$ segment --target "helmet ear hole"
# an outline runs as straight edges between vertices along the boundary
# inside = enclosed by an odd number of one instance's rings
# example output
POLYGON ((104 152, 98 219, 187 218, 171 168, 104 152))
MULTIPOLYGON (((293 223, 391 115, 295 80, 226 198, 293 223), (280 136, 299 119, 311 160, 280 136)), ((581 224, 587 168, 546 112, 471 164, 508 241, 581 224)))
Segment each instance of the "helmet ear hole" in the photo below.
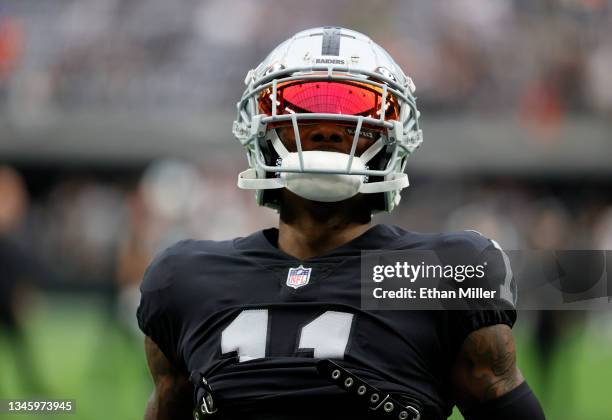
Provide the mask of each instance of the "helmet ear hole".
MULTIPOLYGON (((266 135, 265 137, 257 140, 264 159, 265 164, 271 166, 277 166, 280 159, 281 159, 274 147, 272 143, 273 139, 266 135)), ((280 190, 276 189, 271 189, 267 190, 261 190, 260 201, 260 205, 266 206, 274 209, 278 209, 280 205, 280 190)), ((266 178, 274 178, 278 175, 270 171, 265 173, 266 178)))
MULTIPOLYGON (((382 148, 368 163, 369 169, 376 170, 385 170, 393 154, 394 147, 397 145, 388 145, 382 148)), ((370 177, 370 182, 382 179, 382 177, 370 177)))
POLYGON ((279 156, 272 146, 271 142, 267 138, 263 138, 258 140, 260 149, 262 153, 265 164, 271 166, 275 166, 279 157, 279 156))

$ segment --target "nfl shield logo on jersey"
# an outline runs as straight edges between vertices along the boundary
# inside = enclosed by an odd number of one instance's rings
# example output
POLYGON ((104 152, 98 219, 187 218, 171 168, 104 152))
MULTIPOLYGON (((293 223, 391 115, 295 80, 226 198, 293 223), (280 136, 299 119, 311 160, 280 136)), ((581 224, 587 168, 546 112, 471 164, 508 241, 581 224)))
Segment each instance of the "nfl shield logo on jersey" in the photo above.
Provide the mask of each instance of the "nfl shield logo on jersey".
POLYGON ((291 287, 295 289, 304 286, 308 284, 312 268, 305 268, 301 265, 296 268, 289 268, 288 274, 286 282, 287 286, 291 287))

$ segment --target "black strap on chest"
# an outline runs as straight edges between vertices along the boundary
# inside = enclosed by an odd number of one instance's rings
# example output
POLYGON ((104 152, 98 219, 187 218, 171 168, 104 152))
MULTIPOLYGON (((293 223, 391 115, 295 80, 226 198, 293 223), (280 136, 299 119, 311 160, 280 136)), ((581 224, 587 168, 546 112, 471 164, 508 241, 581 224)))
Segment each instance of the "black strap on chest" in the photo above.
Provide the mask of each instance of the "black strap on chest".
MULTIPOLYGON (((410 396, 402 394, 400 399, 378 389, 331 360, 324 359, 319 361, 316 366, 319 373, 322 377, 348 392, 347 399, 340 399, 342 406, 348 408, 345 404, 353 405, 350 401, 362 402, 364 407, 364 418, 373 418, 403 420, 422 420, 439 419, 440 417, 427 410, 420 401, 410 396)), ((213 396, 213 391, 202 373, 194 372, 190 378, 194 386, 194 396, 195 408, 193 412, 193 420, 246 418, 244 415, 236 415, 230 407, 223 407, 221 416, 213 396)), ((289 410, 293 412, 291 419, 304 418, 314 418, 301 410, 298 403, 289 410)), ((284 408, 281 415, 273 416, 271 412, 265 416, 266 420, 288 418, 284 408)), ((326 419, 324 411, 316 414, 318 420, 326 419)), ((359 412, 357 405, 350 407, 351 412, 359 412)), ((337 409, 343 410, 341 406, 337 409)), ((260 418, 254 415, 253 418, 260 418)))
POLYGON ((345 369, 333 361, 325 359, 317 362, 317 369, 320 375, 334 383, 341 388, 350 393, 353 394, 365 404, 367 404, 368 408, 377 414, 382 418, 404 420, 420 420, 422 411, 421 404, 414 398, 407 396, 403 397, 407 402, 407 404, 399 401, 393 397, 388 393, 381 391, 345 369))

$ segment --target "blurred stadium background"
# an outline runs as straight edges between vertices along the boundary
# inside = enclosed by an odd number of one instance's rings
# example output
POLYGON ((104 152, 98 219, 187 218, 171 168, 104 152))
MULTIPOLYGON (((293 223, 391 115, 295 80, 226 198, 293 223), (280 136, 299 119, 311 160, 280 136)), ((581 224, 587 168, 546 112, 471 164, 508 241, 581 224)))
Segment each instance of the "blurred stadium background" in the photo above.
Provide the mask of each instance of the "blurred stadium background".
MULTIPOLYGON (((274 45, 302 28, 333 24, 364 31, 389 51, 416 82, 425 141, 408 165, 412 184, 397 212, 376 218, 418 231, 474 228, 496 239, 507 249, 541 248, 612 249, 612 0, 465 0, 450 2, 359 0, 348 1, 196 0, 0 0, 0 398, 39 396, 76 399, 78 419, 140 419, 151 388, 134 314, 138 299, 137 287, 147 263, 158 250, 183 237, 222 239, 276 224, 274 212, 256 207, 251 193, 235 188, 236 174, 247 165, 241 149, 231 135, 234 105, 242 91, 245 72, 257 64, 274 45)), ((515 330, 520 348, 519 363, 541 398, 550 419, 612 420, 612 317, 605 312, 522 312, 515 330)))

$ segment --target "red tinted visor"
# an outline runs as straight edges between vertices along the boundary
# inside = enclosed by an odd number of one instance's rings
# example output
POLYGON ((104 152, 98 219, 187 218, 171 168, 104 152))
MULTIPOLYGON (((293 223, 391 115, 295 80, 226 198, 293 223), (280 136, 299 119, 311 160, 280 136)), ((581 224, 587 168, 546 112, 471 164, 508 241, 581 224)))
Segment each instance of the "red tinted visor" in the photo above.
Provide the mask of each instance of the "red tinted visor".
MULTIPOLYGON (((295 81, 277 85, 277 115, 300 113, 320 113, 361 116, 379 119, 383 92, 382 88, 366 83, 342 81, 295 81)), ((399 119, 399 107, 396 99, 391 93, 387 93, 385 109, 385 120, 399 119)), ((272 115, 272 87, 262 91, 259 97, 259 103, 260 111, 268 115, 272 115)))

